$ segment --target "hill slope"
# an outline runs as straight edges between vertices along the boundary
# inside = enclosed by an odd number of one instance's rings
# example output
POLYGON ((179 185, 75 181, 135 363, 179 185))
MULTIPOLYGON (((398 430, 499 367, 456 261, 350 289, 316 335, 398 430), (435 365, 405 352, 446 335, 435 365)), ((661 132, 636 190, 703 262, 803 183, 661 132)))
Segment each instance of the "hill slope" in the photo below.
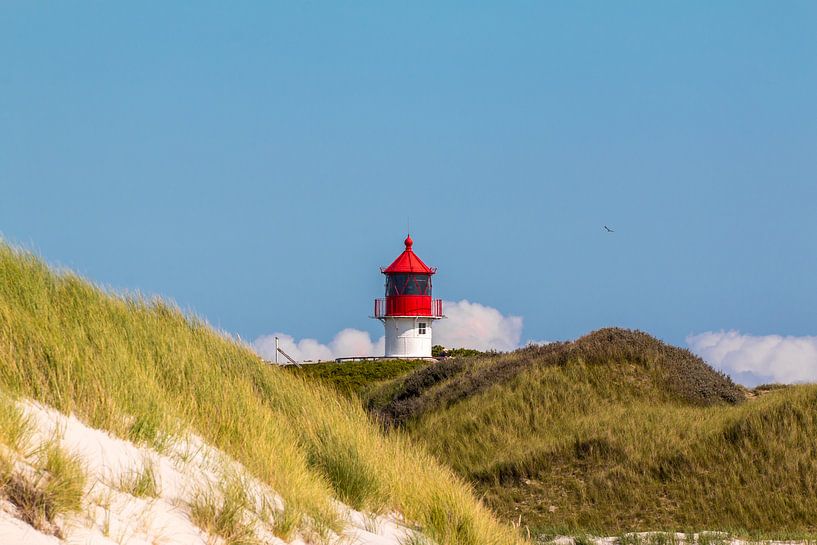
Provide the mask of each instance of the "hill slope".
MULTIPOLYGON (((162 452, 174 438, 193 433, 239 462, 252 476, 276 491, 283 501, 284 510, 275 514, 277 530, 287 535, 300 531, 325 537, 344 525, 334 499, 368 512, 397 512, 441 544, 516 544, 515 532, 499 524, 473 497, 468 486, 398 434, 383 435, 356 404, 323 387, 263 364, 250 350, 160 301, 110 295, 69 273, 55 273, 35 257, 0 243, 0 394, 16 398, 32 398, 67 414, 74 413, 86 424, 162 452)), ((2 494, 9 498, 8 473, 0 471, 2 494)))
POLYGON ((388 424, 399 426, 479 488, 489 505, 504 516, 547 531, 596 532, 602 535, 625 531, 703 529, 731 530, 754 533, 813 532, 817 527, 817 442, 817 386, 783 388, 745 402, 745 391, 687 351, 666 345, 641 332, 606 328, 573 342, 526 348, 512 353, 425 367, 384 385, 368 399, 369 408, 388 424))

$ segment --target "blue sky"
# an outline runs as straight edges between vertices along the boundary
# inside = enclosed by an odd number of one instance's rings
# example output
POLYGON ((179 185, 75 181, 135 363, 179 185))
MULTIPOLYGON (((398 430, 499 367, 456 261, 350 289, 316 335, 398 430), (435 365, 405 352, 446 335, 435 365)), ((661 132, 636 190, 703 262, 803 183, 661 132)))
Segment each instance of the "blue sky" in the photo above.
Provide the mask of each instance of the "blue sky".
POLYGON ((326 341, 346 326, 380 335, 380 324, 366 318, 383 285, 378 270, 399 254, 409 219, 417 253, 439 269, 434 294, 452 301, 467 299, 525 319, 521 339, 569 339, 608 324, 639 328, 682 346, 689 335, 730 329, 749 335, 817 335, 817 3, 811 2, 598 2, 388 3, 63 3, 3 2, 0 10, 0 234, 106 285, 165 295, 248 340, 275 331, 326 341))

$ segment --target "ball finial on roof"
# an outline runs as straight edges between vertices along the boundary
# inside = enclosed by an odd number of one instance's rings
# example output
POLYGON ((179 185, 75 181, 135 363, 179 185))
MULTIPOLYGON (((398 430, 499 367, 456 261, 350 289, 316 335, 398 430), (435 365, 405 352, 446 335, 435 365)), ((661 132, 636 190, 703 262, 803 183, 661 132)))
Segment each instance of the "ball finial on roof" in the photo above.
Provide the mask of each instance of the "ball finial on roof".
POLYGON ((405 240, 404 242, 405 244, 406 250, 411 250, 413 243, 413 241, 410 235, 408 235, 405 240))

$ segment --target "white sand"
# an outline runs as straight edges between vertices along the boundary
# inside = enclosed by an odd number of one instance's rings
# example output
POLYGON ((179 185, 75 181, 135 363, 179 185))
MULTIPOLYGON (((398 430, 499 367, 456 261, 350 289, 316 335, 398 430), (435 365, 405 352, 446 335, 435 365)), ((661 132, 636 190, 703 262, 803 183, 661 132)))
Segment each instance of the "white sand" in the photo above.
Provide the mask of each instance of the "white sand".
MULTIPOLYGON (((217 494, 225 472, 241 477, 250 498, 259 503, 263 500, 278 509, 283 508, 283 500, 265 484, 252 477, 239 463, 192 435, 174 442, 163 453, 116 438, 103 431, 89 427, 73 416, 66 416, 52 409, 27 400, 20 405, 35 425, 35 432, 30 443, 34 447, 57 438, 62 447, 80 457, 88 475, 82 511, 56 520, 62 539, 40 532, 20 519, 15 506, 0 500, 0 545, 42 545, 71 544, 104 545, 186 545, 222 543, 221 539, 207 534, 194 524, 190 516, 190 503, 199 492, 208 491, 217 494), (120 490, 123 478, 141 470, 149 460, 157 477, 160 492, 157 498, 138 498, 120 490)), ((399 545, 411 532, 395 517, 365 515, 338 503, 339 512, 349 524, 342 534, 332 536, 331 542, 351 545, 399 545)), ((304 545, 299 537, 287 543, 274 536, 270 525, 247 512, 245 519, 253 522, 257 538, 263 543, 275 545, 304 545)))

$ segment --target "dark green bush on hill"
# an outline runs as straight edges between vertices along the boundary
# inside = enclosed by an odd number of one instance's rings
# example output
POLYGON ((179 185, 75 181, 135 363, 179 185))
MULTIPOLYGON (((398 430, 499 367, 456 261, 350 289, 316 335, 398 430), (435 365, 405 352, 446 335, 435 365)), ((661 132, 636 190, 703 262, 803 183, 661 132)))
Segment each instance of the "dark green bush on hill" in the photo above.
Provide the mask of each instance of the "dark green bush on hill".
MULTIPOLYGON (((742 389, 724 374, 713 369, 700 358, 688 350, 666 344, 643 332, 618 328, 606 328, 591 333, 572 343, 564 343, 560 346, 553 349, 562 353, 557 357, 566 363, 572 358, 580 358, 590 364, 626 363, 657 369, 666 391, 680 400, 695 405, 709 405, 724 402, 733 404, 743 400, 745 396, 742 389)), ((549 349, 553 344, 535 348, 545 355, 549 355, 549 349)))
POLYGON ((496 353, 494 352, 485 352, 473 349, 465 348, 452 348, 448 349, 441 345, 434 345, 432 348, 432 357, 438 358, 465 357, 470 357, 482 355, 489 353, 496 353))
POLYGON ((429 365, 428 361, 422 360, 407 360, 395 359, 393 360, 370 360, 352 361, 340 363, 324 363, 295 366, 288 366, 284 368, 296 375, 311 379, 316 379, 332 386, 345 395, 362 395, 371 386, 406 374, 412 371, 429 365))

